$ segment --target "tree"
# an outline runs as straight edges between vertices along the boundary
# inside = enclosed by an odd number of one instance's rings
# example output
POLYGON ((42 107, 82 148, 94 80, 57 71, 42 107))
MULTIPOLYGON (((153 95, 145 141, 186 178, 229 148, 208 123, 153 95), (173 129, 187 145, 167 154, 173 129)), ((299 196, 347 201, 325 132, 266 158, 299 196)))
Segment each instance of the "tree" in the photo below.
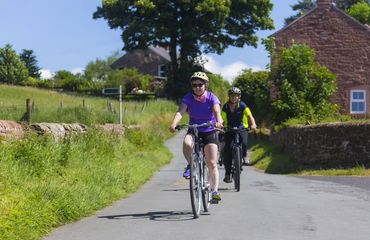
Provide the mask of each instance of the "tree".
POLYGON ((285 25, 287 25, 305 14, 312 9, 315 5, 315 1, 311 0, 300 0, 302 1, 298 1, 298 3, 291 6, 294 11, 298 11, 298 13, 285 19, 285 25))
POLYGON ((25 64, 16 53, 15 50, 13 50, 11 45, 7 44, 4 48, 0 48, 0 82, 14 84, 19 84, 27 80, 28 76, 28 72, 27 68, 25 64))
MULTIPOLYGON (((316 1, 314 0, 299 0, 298 3, 291 6, 294 11, 298 11, 298 13, 297 14, 292 16, 285 19, 285 24, 288 25, 288 24, 302 16, 312 9, 316 5, 316 1)), ((336 0, 335 3, 337 7, 343 10, 346 10, 351 7, 351 6, 360 2, 366 2, 370 4, 370 0, 336 0)), ((354 17, 358 20, 356 17, 350 14, 350 15, 354 17)))
POLYGON ((272 9, 272 5, 269 0, 250 1, 240 0, 229 1, 219 0, 186 1, 166 0, 139 0, 135 1, 103 0, 101 5, 93 15, 94 19, 103 18, 107 20, 110 27, 122 29, 122 39, 124 43, 124 50, 128 51, 138 48, 145 48, 150 45, 169 47, 171 62, 169 69, 169 86, 175 86, 176 92, 170 92, 178 97, 186 91, 191 69, 189 58, 194 58, 203 52, 220 54, 229 46, 242 47, 246 45, 256 46, 258 41, 255 30, 273 29, 273 21, 269 15, 272 9))
POLYGON ((242 93, 242 99, 247 105, 251 110, 256 120, 260 122, 270 122, 271 113, 270 100, 270 84, 269 80, 270 76, 269 72, 265 71, 252 72, 252 69, 245 69, 242 73, 235 78, 233 82, 233 85, 241 89, 242 93))
POLYGON ((122 54, 118 51, 116 52, 115 52, 110 56, 106 59, 97 59, 94 61, 89 62, 86 67, 84 73, 85 78, 90 81, 100 82, 104 82, 108 80, 108 75, 114 70, 111 68, 111 64, 118 59, 120 54, 122 54))
POLYGON ((272 104, 275 122, 280 123, 291 118, 299 118, 311 120, 319 120, 329 116, 337 112, 337 107, 330 102, 330 98, 336 89, 336 76, 325 67, 320 65, 314 61, 315 55, 315 50, 303 44, 293 44, 290 48, 283 48, 277 56, 277 61, 272 70, 272 79, 277 91, 277 98, 272 104))
POLYGON ((40 69, 37 65, 37 61, 35 56, 33 50, 31 50, 23 49, 19 56, 25 64, 28 70, 30 78, 31 77, 36 78, 40 78, 40 75, 41 77, 40 69))
POLYGON ((55 73, 54 80, 56 83, 56 85, 64 90, 69 91, 77 91, 81 82, 78 76, 76 76, 72 73, 70 71, 64 70, 60 70, 55 73))
POLYGON ((359 21, 364 24, 370 24, 370 4, 369 4, 365 2, 361 2, 353 5, 347 10, 347 13, 355 18, 359 21))

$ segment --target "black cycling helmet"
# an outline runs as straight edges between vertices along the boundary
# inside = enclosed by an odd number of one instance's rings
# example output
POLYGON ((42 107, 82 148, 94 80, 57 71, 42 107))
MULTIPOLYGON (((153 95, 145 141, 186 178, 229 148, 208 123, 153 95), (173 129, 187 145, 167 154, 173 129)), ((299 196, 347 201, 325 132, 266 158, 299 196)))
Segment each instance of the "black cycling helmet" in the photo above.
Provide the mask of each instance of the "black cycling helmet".
POLYGON ((234 94, 241 95, 241 90, 240 89, 236 87, 231 87, 233 88, 229 89, 228 93, 229 95, 234 94))

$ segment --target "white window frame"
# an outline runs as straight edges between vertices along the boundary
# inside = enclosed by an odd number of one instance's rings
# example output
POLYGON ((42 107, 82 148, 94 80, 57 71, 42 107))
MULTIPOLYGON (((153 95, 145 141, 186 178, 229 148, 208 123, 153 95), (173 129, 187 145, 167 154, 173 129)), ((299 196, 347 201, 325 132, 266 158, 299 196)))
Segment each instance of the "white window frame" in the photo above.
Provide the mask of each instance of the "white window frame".
POLYGON ((351 90, 350 95, 350 113, 353 114, 362 114, 366 113, 367 106, 366 101, 367 97, 366 94, 366 90, 351 90), (352 103, 364 103, 364 107, 363 111, 354 111, 352 108, 352 103), (353 94, 355 93, 363 93, 364 98, 362 99, 353 99, 353 94))
POLYGON ((162 70, 163 67, 165 69, 166 65, 162 64, 160 65, 158 65, 158 76, 161 77, 165 78, 166 77, 165 75, 165 71, 166 70, 162 70))

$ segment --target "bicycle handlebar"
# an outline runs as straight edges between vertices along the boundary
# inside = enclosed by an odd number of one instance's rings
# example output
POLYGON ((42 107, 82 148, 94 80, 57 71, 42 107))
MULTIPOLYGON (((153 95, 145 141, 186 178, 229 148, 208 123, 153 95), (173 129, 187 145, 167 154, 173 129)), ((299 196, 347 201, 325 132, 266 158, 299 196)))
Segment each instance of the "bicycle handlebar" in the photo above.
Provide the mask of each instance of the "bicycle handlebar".
POLYGON ((197 124, 181 124, 176 126, 175 128, 176 130, 180 130, 185 128, 189 128, 194 129, 194 128, 207 127, 205 126, 211 127, 216 130, 223 132, 224 132, 224 130, 216 127, 214 123, 210 122, 205 122, 207 123, 197 124))

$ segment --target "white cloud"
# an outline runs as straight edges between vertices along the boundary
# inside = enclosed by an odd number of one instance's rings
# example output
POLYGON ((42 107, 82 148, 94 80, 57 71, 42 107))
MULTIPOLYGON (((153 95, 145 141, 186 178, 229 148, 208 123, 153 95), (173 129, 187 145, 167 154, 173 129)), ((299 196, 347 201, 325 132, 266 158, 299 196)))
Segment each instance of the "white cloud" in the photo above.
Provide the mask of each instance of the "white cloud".
POLYGON ((73 69, 72 68, 71 73, 75 74, 73 75, 80 73, 78 74, 83 74, 84 73, 84 69, 80 67, 78 67, 73 69))
POLYGON ((222 66, 213 58, 210 56, 205 56, 206 60, 207 58, 207 63, 205 64, 205 68, 209 71, 216 74, 219 74, 224 78, 230 82, 237 76, 245 69, 250 69, 253 71, 259 71, 263 70, 263 68, 259 66, 250 66, 247 64, 241 61, 237 61, 233 63, 222 66))
POLYGON ((41 69, 40 71, 41 75, 40 78, 43 79, 49 79, 53 77, 54 75, 54 74, 51 70, 47 69, 41 69))

